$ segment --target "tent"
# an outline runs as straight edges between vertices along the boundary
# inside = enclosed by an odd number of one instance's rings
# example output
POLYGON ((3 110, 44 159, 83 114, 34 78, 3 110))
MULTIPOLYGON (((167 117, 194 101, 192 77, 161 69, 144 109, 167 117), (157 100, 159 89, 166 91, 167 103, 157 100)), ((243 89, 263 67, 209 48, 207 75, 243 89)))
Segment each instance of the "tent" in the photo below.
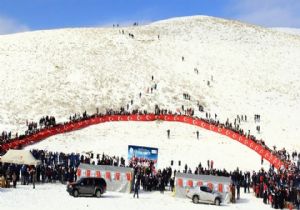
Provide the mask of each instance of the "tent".
POLYGON ((26 150, 16 150, 10 149, 10 151, 9 149, 5 155, 1 157, 0 161, 4 163, 22 164, 29 165, 39 165, 40 163, 40 161, 34 158, 30 151, 26 150))

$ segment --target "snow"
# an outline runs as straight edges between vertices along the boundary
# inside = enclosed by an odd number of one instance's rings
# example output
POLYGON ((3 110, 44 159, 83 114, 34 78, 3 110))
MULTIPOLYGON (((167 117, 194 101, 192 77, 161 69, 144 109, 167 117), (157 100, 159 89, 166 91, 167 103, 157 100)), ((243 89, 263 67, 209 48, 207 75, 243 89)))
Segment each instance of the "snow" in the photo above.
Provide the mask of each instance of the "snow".
POLYGON ((121 106, 125 106, 133 98, 135 108, 153 110, 155 103, 173 111, 182 106, 194 106, 198 100, 207 111, 218 114, 221 121, 234 118, 238 114, 247 114, 250 123, 243 125, 246 130, 250 129, 254 134, 256 126, 253 121, 254 114, 261 114, 262 118, 261 126, 262 134, 257 136, 263 138, 271 146, 276 144, 278 148, 299 149, 298 138, 300 112, 298 111, 300 86, 299 82, 300 76, 300 37, 234 21, 202 16, 178 18, 163 21, 144 26, 121 28, 106 28, 66 29, 30 32, 0 36, 0 75, 2 86, 0 93, 2 97, 0 105, 0 128, 19 132, 23 130, 26 120, 36 120, 45 115, 53 115, 61 121, 67 121, 69 114, 86 111, 93 114, 98 106, 102 112, 107 108, 117 109, 121 106), (159 89, 152 94, 146 92, 156 82, 159 89), (191 95, 191 101, 184 100, 181 95, 184 91, 191 95), (210 87, 206 86, 212 75, 213 79, 210 87), (135 39, 129 38, 128 33, 134 33, 135 39), (199 71, 198 75, 194 73, 195 66, 199 71), (185 62, 181 61, 181 56, 185 56, 185 62), (126 35, 119 33, 123 29, 126 35), (142 91, 142 98, 137 97, 142 91), (152 74, 155 81, 151 81, 152 74), (159 33, 160 39, 156 38, 159 33))
MULTIPOLYGON (((91 114, 96 112, 96 106, 102 113, 107 108, 118 109, 133 100, 130 110, 138 108, 153 111, 155 105, 174 111, 182 106, 196 108, 197 101, 204 106, 205 111, 218 114, 218 119, 224 123, 228 117, 232 122, 238 114, 247 114, 248 122, 242 122, 241 127, 261 138, 270 146, 284 147, 290 150, 300 150, 299 140, 300 68, 300 37, 264 28, 235 21, 202 16, 194 16, 161 21, 144 26, 120 28, 96 28, 66 29, 30 32, 0 36, 0 96, 0 130, 6 129, 21 133, 25 128, 25 120, 37 120, 44 115, 53 115, 61 122, 68 120, 69 115, 85 111, 91 114), (261 114, 260 124, 255 123, 253 118, 254 114, 261 114), (182 93, 191 94, 191 101, 183 100, 182 93), (159 87, 153 93, 147 92, 155 83, 159 87), (261 125, 262 132, 258 134, 255 130, 256 125, 261 125), (134 34, 134 39, 129 38, 128 33, 134 34), (199 74, 194 73, 194 68, 199 69, 199 74), (155 81, 150 81, 153 74, 155 81), (208 79, 212 85, 207 86, 208 79), (124 36, 120 31, 125 30, 124 36), (142 97, 138 98, 141 91, 142 97)), ((127 144, 159 147, 159 167, 168 166, 173 159, 178 170, 177 161, 182 160, 182 166, 186 163, 193 169, 201 161, 204 166, 208 159, 213 159, 217 168, 226 168, 232 170, 238 167, 244 170, 258 170, 261 166, 259 156, 239 143, 220 135, 185 124, 165 122, 115 122, 96 125, 79 131, 52 137, 25 149, 36 148, 68 152, 84 152, 91 151, 127 157, 127 144), (167 139, 166 129, 171 129, 171 139, 167 139), (196 140, 196 130, 200 131, 200 139, 196 140)), ((157 193, 143 193, 139 201, 131 199, 131 195, 108 192, 103 199, 84 198, 74 199, 65 192, 65 185, 39 185, 35 191, 23 186, 16 190, 10 189, 0 189, 0 205, 8 209, 17 209, 24 206, 29 209, 54 208, 85 208, 98 209, 102 205, 110 209, 117 208, 159 208, 163 207, 176 209, 183 208, 218 208, 213 206, 203 205, 193 205, 188 199, 179 199, 157 193)), ((225 208, 250 209, 266 209, 261 200, 256 199, 251 195, 246 195, 240 204, 225 206, 225 208)), ((203 112, 195 115, 203 117, 203 112)), ((268 164, 262 166, 267 169, 268 164)))
POLYGON ((0 201, 1 209, 6 210, 24 209, 41 209, 45 210, 60 209, 71 209, 75 210, 90 209, 106 209, 115 210, 123 209, 138 210, 142 209, 146 210, 161 209, 171 210, 188 209, 236 209, 263 209, 268 208, 263 203, 261 199, 256 199, 252 194, 245 194, 241 193, 241 199, 235 204, 222 204, 222 207, 204 204, 193 204, 190 199, 186 199, 173 197, 172 193, 166 191, 163 195, 158 192, 146 192, 140 191, 140 199, 134 199, 132 194, 127 194, 112 192, 107 192, 101 198, 85 197, 74 198, 67 193, 65 185, 59 184, 43 184, 41 185, 36 185, 36 189, 33 190, 31 185, 18 185, 16 189, 0 189, 0 201))
POLYGON ((293 28, 281 27, 281 28, 279 27, 277 28, 271 28, 271 29, 282 32, 294 35, 300 35, 300 29, 298 28, 293 28))
POLYGON ((229 138, 209 131, 200 129, 197 127, 182 123, 170 122, 111 122, 89 127, 85 129, 52 137, 33 145, 26 147, 26 149, 43 149, 51 151, 61 151, 67 153, 75 152, 84 153, 92 151, 100 154, 104 153, 110 155, 121 155, 127 160, 128 145, 136 145, 154 147, 158 147, 158 168, 169 167, 172 159, 176 165, 172 168, 183 171, 185 163, 194 171, 200 161, 204 167, 207 167, 207 160, 214 160, 214 167, 221 169, 234 170, 238 167, 243 170, 251 171, 261 169, 261 167, 268 169, 269 165, 267 162, 262 166, 260 156, 255 152, 240 143, 229 138), (167 137, 167 130, 170 129, 171 136, 169 140, 167 137), (196 139, 196 130, 199 130, 199 140, 196 139), (180 167, 177 165, 179 160, 182 162, 180 167))

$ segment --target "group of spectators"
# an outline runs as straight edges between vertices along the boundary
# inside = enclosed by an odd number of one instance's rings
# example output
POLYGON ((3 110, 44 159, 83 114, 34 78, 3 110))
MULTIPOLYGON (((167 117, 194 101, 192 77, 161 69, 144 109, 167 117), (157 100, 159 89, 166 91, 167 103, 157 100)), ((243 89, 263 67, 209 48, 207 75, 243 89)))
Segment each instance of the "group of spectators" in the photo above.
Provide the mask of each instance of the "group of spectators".
MULTIPOLYGON (((184 115, 194 117, 202 120, 214 125, 231 130, 252 140, 261 145, 268 150, 274 155, 278 157, 283 161, 290 163, 290 155, 285 149, 281 150, 271 149, 267 146, 263 140, 258 140, 254 135, 250 134, 250 130, 247 132, 240 128, 240 121, 247 121, 247 116, 245 115, 237 116, 234 121, 234 123, 229 122, 228 118, 225 123, 221 123, 218 119, 216 114, 212 118, 210 113, 206 113, 206 118, 199 118, 194 116, 194 110, 191 108, 187 108, 182 105, 181 109, 183 110, 184 115)), ((39 128, 38 123, 34 122, 26 122, 28 128, 25 132, 25 134, 18 136, 16 133, 16 138, 12 138, 11 132, 2 132, 0 139, 0 151, 2 144, 15 140, 21 139, 25 137, 36 133, 43 129, 51 127, 55 127, 57 125, 61 125, 56 123, 55 117, 51 116, 42 117, 39 121, 39 128)), ((69 117, 69 122, 65 122, 64 124, 71 122, 79 121, 95 117, 107 115, 120 115, 141 114, 139 115, 147 114, 151 114, 144 110, 139 110, 137 109, 129 110, 122 107, 119 110, 107 109, 105 113, 100 113, 97 109, 97 113, 92 115, 87 115, 86 111, 82 114, 75 114, 69 117)), ((162 109, 157 105, 155 105, 154 112, 153 114, 158 115, 165 114, 169 114, 182 115, 181 111, 175 113, 170 110, 166 109, 162 109)), ((190 96, 186 93, 184 93, 185 96, 190 96)), ((261 119, 259 114, 258 117, 255 118, 261 119)), ((133 104, 133 100, 129 103, 133 104)))

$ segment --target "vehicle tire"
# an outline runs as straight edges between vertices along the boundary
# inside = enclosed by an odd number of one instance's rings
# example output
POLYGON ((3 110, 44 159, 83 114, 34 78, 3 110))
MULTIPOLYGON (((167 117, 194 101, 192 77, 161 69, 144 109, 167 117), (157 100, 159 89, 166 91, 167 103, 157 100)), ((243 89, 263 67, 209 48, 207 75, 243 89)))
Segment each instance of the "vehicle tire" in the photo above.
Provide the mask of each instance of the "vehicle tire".
POLYGON ((73 196, 76 197, 80 196, 79 195, 79 194, 78 190, 74 190, 73 192, 73 196))
POLYGON ((198 204, 199 202, 199 197, 196 195, 194 195, 192 199, 193 203, 198 204))
POLYGON ((96 190, 95 195, 98 199, 99 198, 101 197, 101 190, 97 189, 99 190, 96 190))
POLYGON ((217 198, 215 200, 215 205, 220 206, 221 201, 219 200, 221 199, 217 198))

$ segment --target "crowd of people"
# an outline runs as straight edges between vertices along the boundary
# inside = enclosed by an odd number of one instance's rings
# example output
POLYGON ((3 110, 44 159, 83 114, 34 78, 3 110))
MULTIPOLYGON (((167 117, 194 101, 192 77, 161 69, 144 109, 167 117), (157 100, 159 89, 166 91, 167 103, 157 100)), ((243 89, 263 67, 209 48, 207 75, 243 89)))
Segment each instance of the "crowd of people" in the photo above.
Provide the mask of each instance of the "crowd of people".
MULTIPOLYGON (((247 132, 240 127, 240 121, 247 121, 247 115, 237 115, 237 118, 234 119, 234 123, 231 123, 228 118, 225 123, 221 123, 218 118, 216 113, 212 117, 210 113, 207 113, 206 111, 205 118, 200 118, 194 115, 194 109, 185 107, 182 104, 181 110, 177 110, 175 113, 170 110, 165 109, 161 109, 158 105, 155 105, 154 112, 153 114, 158 115, 166 114, 183 115, 194 117, 219 127, 225 128, 244 136, 252 140, 261 145, 279 158, 290 165, 292 164, 289 153, 285 149, 277 150, 274 146, 273 150, 268 147, 262 139, 258 140, 254 135, 250 133, 250 130, 247 132)), ((11 132, 3 131, 0 140, 0 152, 1 150, 1 145, 8 142, 17 140, 36 133, 43 129, 46 129, 50 127, 54 127, 61 124, 56 122, 55 117, 51 116, 47 116, 40 118, 39 123, 33 122, 27 122, 27 129, 24 135, 18 135, 17 133, 15 138, 12 138, 11 132)), ((90 118, 107 115, 126 115, 137 114, 141 115, 146 114, 152 114, 145 110, 140 110, 136 109, 128 110, 128 104, 126 110, 123 106, 119 110, 107 109, 105 113, 99 113, 98 109, 96 114, 90 115, 87 114, 86 111, 81 114, 77 113, 69 117, 69 122, 62 123, 64 124, 84 120, 90 118)), ((254 117, 256 120, 260 120, 260 114, 254 117)), ((186 92, 183 96, 190 97, 186 92)), ((131 100, 130 104, 133 105, 133 100, 131 100)), ((170 134, 167 135, 170 136, 170 134)))
MULTIPOLYGON (((186 107, 183 105, 174 112, 155 105, 153 113, 144 110, 130 109, 133 105, 133 98, 125 107, 121 107, 119 110, 107 109, 104 113, 100 113, 98 109, 96 113, 89 116, 85 110, 83 114, 77 113, 69 117, 69 122, 57 123, 54 116, 48 116, 42 117, 38 122, 26 122, 27 128, 24 134, 12 136, 12 132, 2 131, 0 138, 0 152, 5 153, 1 148, 1 145, 9 142, 18 140, 48 128, 63 124, 75 122, 91 118, 108 115, 126 115, 137 114, 141 115, 148 114, 162 115, 164 114, 183 115, 197 118, 219 127, 225 128, 244 136, 254 141, 259 144, 286 163, 286 168, 275 173, 273 166, 268 172, 262 170, 257 173, 253 172, 251 177, 250 172, 243 173, 238 170, 231 172, 226 171, 225 169, 221 170, 214 169, 213 162, 208 161, 207 168, 202 167, 201 163, 195 168, 194 172, 186 166, 182 172, 189 173, 210 175, 231 177, 233 182, 232 190, 239 200, 240 187, 244 187, 244 192, 248 192, 251 185, 256 196, 262 198, 264 203, 269 203, 275 208, 281 208, 286 201, 293 203, 296 207, 300 205, 300 197, 298 189, 296 186, 299 182, 300 155, 295 151, 290 155, 285 149, 277 150, 275 146, 271 150, 262 139, 258 140, 250 131, 243 130, 240 126, 240 122, 247 122, 247 115, 237 115, 232 124, 228 119, 223 123, 219 121, 217 114, 212 115, 206 111, 204 118, 196 117, 193 107, 186 107), (297 165, 294 161, 298 159, 297 165)), ((38 151, 36 150, 31 152, 37 159, 41 160, 42 164, 36 167, 30 166, 21 166, 5 164, 0 164, 0 176, 9 182, 13 182, 15 187, 18 180, 23 184, 39 182, 54 182, 59 181, 63 183, 70 182, 76 180, 76 169, 79 163, 83 163, 103 165, 125 166, 125 159, 115 156, 111 157, 103 154, 101 158, 98 153, 95 158, 93 152, 88 156, 73 154, 56 153, 44 151, 38 151)), ((174 189, 174 176, 177 171, 172 171, 171 167, 156 171, 153 166, 154 162, 140 159, 136 159, 129 162, 128 167, 134 168, 135 176, 134 176, 146 191, 157 190, 163 192, 166 186, 174 189)), ((151 79, 152 84, 151 89, 151 93, 158 88, 153 75, 151 79)), ((254 119, 255 123, 259 123, 261 118, 260 114, 255 114, 254 119)), ((190 101, 191 97, 189 93, 183 93, 183 99, 190 101)), ((198 112, 204 112, 204 106, 197 102, 198 112)), ((256 130, 260 133, 260 125, 256 125, 256 130)), ((168 128, 167 133, 169 139, 170 137, 170 131, 168 128)), ((197 138, 199 138, 199 132, 197 131, 197 138)), ((142 97, 141 91, 138 98, 142 97)), ((235 202, 235 198, 231 201, 235 202)), ((184 61, 184 56, 181 60, 184 61)))

